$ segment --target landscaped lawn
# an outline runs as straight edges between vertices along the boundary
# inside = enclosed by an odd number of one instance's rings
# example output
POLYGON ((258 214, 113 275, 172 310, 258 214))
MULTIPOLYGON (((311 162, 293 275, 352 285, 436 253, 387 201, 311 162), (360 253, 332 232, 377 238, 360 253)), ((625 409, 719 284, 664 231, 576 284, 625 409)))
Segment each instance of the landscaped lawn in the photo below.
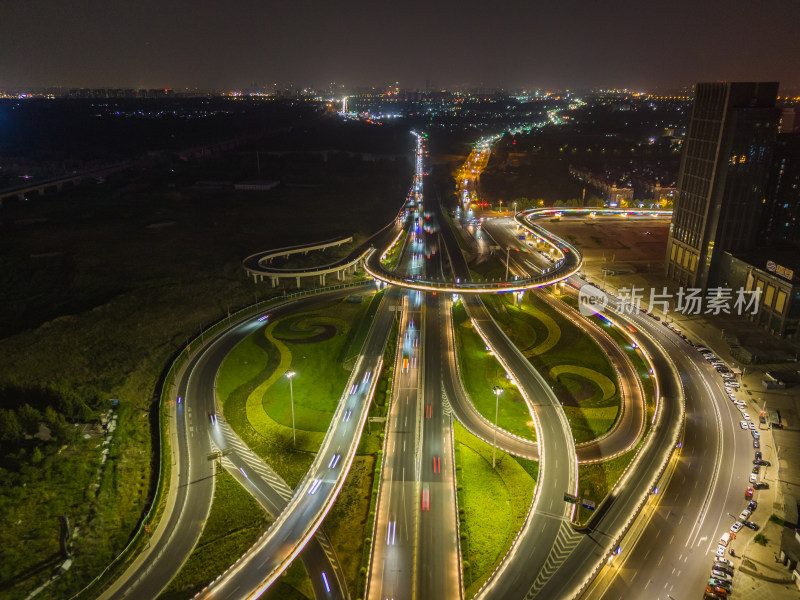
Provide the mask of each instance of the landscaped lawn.
POLYGON ((550 307, 534 293, 527 293, 518 307, 511 296, 489 296, 485 301, 491 313, 507 334, 551 386, 561 402, 569 419, 576 443, 587 442, 608 432, 618 418, 620 403, 619 389, 617 377, 607 357, 586 333, 550 307))
POLYGON ((454 437, 457 453, 457 480, 459 491, 459 511, 463 510, 461 530, 462 536, 466 535, 466 547, 464 571, 465 597, 469 598, 477 591, 503 559, 525 519, 533 497, 535 481, 531 473, 536 473, 534 463, 513 457, 502 452, 497 452, 497 469, 492 469, 492 447, 469 433, 460 424, 454 423, 454 437))
POLYGON ((498 413, 498 426, 503 429, 526 439, 535 441, 536 437, 532 418, 527 405, 519 391, 506 377, 506 373, 496 358, 488 352, 482 339, 472 327, 460 302, 453 310, 453 321, 455 329, 462 380, 466 391, 478 412, 491 422, 495 422, 496 397, 492 390, 496 386, 502 387, 503 391, 497 403, 498 413))
POLYGON ((277 319, 254 333, 241 343, 228 355, 218 375, 217 391, 226 419, 249 446, 261 456, 294 488, 309 467, 323 439, 350 375, 342 366, 350 329, 366 314, 361 304, 344 300, 322 301, 311 310, 277 319), (290 369, 296 373, 291 382, 296 433, 296 445, 292 435, 292 413, 289 381, 285 374, 290 369))

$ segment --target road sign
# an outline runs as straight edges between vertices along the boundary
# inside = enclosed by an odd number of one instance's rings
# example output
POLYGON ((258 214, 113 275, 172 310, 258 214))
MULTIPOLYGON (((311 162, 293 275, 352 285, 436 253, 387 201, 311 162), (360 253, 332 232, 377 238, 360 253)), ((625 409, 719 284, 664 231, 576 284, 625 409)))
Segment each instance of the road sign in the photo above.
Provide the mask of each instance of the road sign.
POLYGON ((233 451, 231 448, 227 448, 215 452, 207 453, 207 460, 211 461, 229 455, 233 451))
POLYGON ((576 504, 578 503, 578 497, 569 493, 565 492, 564 495, 564 501, 569 503, 576 504))
POLYGON ((595 510, 596 506, 594 502, 590 500, 584 498, 581 502, 581 506, 589 510, 595 510))

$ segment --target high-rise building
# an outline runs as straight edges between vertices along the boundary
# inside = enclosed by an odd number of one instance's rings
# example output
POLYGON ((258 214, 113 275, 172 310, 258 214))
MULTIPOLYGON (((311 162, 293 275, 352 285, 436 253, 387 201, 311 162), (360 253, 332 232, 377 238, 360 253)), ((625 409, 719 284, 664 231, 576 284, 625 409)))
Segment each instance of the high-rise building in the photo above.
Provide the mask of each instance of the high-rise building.
POLYGON ((764 210, 761 217, 760 238, 770 244, 786 243, 800 245, 800 132, 779 133, 775 145, 769 178, 769 182, 764 210))
POLYGON ((719 284, 719 267, 724 252, 737 253, 749 251, 757 244, 772 152, 781 116, 776 106, 778 83, 720 82, 697 84, 694 103, 685 141, 667 247, 666 276, 686 286, 704 289, 719 284))

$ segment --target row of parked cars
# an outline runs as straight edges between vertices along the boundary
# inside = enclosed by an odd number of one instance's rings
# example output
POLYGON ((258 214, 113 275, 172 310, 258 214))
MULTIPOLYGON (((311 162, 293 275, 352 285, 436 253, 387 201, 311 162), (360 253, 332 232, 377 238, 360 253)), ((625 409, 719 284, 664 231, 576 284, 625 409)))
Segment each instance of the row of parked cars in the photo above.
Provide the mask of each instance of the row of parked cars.
POLYGON ((734 572, 734 566, 732 562, 722 557, 716 556, 711 571, 711 577, 709 578, 704 597, 704 600, 712 600, 728 598, 731 588, 732 579, 734 572))
POLYGON ((726 391, 732 403, 738 408, 742 415, 739 427, 751 433, 755 455, 749 479, 751 485, 746 488, 745 495, 748 505, 739 515, 728 531, 721 536, 708 581, 704 599, 729 598, 734 570, 733 562, 724 558, 728 545, 743 527, 759 531, 759 525, 750 519, 758 504, 753 498, 755 489, 769 488, 767 483, 759 481, 758 477, 762 466, 770 466, 769 462, 764 460, 760 451, 760 435, 746 408, 746 402, 738 399, 735 393, 741 388, 736 376, 727 365, 710 350, 702 346, 696 346, 697 349, 722 377, 726 391))

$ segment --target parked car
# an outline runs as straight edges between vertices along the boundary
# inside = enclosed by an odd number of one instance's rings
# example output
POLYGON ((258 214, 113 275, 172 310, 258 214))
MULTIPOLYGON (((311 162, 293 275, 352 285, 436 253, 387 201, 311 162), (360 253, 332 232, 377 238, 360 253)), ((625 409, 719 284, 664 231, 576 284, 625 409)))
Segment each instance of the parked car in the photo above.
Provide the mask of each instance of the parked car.
POLYGON ((740 521, 744 521, 748 519, 751 515, 751 511, 747 509, 745 509, 740 513, 739 517, 738 517, 740 521))
POLYGON ((715 563, 722 564, 732 569, 734 568, 734 564, 729 560, 724 558, 716 557, 714 560, 715 563))
POLYGON ((754 492, 754 488, 752 487, 747 487, 746 490, 745 494, 745 498, 749 500, 753 497, 754 492))
POLYGON ((728 582, 731 582, 731 577, 726 573, 722 571, 715 569, 713 569, 711 573, 712 577, 728 582))
POLYGON ((766 482, 756 482, 753 486, 754 489, 769 489, 769 484, 766 482))
POLYGON ((724 580, 716 578, 710 578, 708 581, 708 585, 711 585, 721 587, 730 592, 731 583, 724 580))
POLYGON ((757 524, 751 521, 747 520, 742 523, 743 525, 744 526, 749 528, 753 530, 754 531, 758 531, 760 528, 757 524))
POLYGON ((748 505, 747 509, 751 511, 755 511, 758 505, 758 502, 754 500, 751 500, 748 505))

